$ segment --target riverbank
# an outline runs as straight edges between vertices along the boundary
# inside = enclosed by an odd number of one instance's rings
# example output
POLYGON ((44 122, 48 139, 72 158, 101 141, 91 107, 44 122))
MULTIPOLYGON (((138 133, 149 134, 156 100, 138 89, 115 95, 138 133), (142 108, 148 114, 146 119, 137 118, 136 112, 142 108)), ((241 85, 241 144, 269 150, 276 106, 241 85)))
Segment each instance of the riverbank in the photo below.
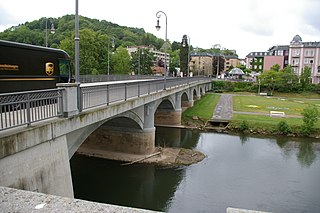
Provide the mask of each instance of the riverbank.
POLYGON ((277 136, 298 137, 320 138, 320 132, 318 131, 313 132, 313 133, 308 136, 306 136, 301 133, 300 132, 298 128, 292 130, 295 130, 287 134, 280 133, 277 129, 277 125, 270 126, 262 125, 264 124, 253 126, 249 126, 244 129, 241 129, 241 121, 236 121, 230 120, 227 125, 221 125, 215 126, 210 124, 210 120, 206 120, 199 118, 194 119, 196 120, 188 120, 184 122, 181 126, 174 128, 181 128, 196 129, 204 131, 209 131, 221 133, 226 133, 230 134, 230 133, 253 135, 261 135, 272 136, 279 135, 277 136))
POLYGON ((220 94, 208 93, 201 99, 195 102, 194 106, 186 110, 182 115, 182 125, 188 128, 194 128, 212 131, 230 133, 239 133, 251 135, 259 134, 260 135, 284 135, 292 137, 303 137, 320 138, 320 121, 316 122, 312 132, 307 136, 301 133, 301 127, 303 124, 303 120, 301 114, 304 108, 311 104, 316 107, 320 106, 319 99, 288 99, 277 97, 262 97, 254 95, 234 94, 220 94), (273 117, 269 116, 271 108, 285 111, 285 117, 273 117), (211 120, 224 120, 229 125, 215 126, 209 125, 211 120), (280 122, 285 125, 285 129, 279 127, 280 122), (209 101, 211 104, 207 104, 209 101))

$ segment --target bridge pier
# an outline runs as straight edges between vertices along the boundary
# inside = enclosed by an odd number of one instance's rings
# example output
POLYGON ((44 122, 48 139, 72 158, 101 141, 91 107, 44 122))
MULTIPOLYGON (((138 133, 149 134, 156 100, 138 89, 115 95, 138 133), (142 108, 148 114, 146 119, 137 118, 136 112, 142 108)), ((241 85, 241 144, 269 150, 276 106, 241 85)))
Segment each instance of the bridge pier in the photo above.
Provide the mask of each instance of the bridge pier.
POLYGON ((181 117, 182 111, 183 110, 179 109, 174 111, 170 110, 157 110, 155 114, 155 125, 181 125, 181 117))
MULTIPOLYGON (((150 154, 154 152, 155 146, 154 139, 155 141, 155 128, 145 129, 141 130, 133 128, 123 127, 111 127, 107 125, 102 125, 101 127, 90 135, 80 147, 80 152, 87 152, 86 150, 91 150, 89 152, 102 150, 106 151, 106 154, 111 153, 121 153, 139 155, 150 154)), ((105 157, 109 158, 108 156, 105 157)))

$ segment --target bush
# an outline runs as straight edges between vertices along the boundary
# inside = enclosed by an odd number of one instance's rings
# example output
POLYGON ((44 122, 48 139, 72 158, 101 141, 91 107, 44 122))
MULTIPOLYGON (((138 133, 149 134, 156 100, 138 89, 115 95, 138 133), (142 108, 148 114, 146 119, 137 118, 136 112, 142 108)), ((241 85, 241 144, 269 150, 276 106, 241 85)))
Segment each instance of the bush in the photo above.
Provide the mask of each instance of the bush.
POLYGON ((288 134, 292 132, 291 128, 289 126, 286 121, 281 121, 279 122, 277 127, 279 132, 283 134, 288 134))
POLYGON ((309 106, 310 107, 305 108, 302 113, 303 117, 303 121, 304 123, 301 130, 302 134, 306 136, 310 135, 313 129, 315 124, 318 120, 318 118, 320 114, 317 108, 309 106))
POLYGON ((240 131, 244 132, 245 131, 249 129, 249 126, 247 121, 245 120, 241 121, 241 122, 239 126, 240 131))
POLYGON ((313 127, 313 126, 307 123, 304 123, 301 128, 301 132, 304 136, 308 136, 312 133, 313 127))

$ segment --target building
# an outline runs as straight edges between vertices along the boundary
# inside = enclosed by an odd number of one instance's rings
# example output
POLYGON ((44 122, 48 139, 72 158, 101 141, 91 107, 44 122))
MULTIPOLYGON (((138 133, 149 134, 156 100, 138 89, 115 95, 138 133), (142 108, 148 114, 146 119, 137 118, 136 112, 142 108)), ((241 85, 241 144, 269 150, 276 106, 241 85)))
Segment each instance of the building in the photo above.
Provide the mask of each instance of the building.
POLYGON ((133 53, 138 51, 138 49, 147 49, 151 53, 154 55, 154 60, 152 69, 155 75, 156 74, 160 74, 164 75, 164 67, 159 66, 160 63, 158 62, 164 63, 165 59, 166 60, 167 70, 169 71, 170 54, 168 53, 166 53, 156 50, 155 47, 151 46, 129 46, 131 47, 127 47, 127 50, 130 55, 133 53))
POLYGON ((282 69, 289 65, 289 59, 288 61, 289 54, 289 45, 276 45, 278 46, 274 46, 269 49, 269 55, 265 56, 264 59, 264 66, 263 64, 264 70, 270 70, 273 65, 277 64, 281 67, 279 68, 282 69))
POLYGON ((268 52, 252 52, 246 56, 246 68, 253 70, 251 71, 261 72, 264 70, 269 70, 273 65, 278 64, 280 65, 280 70, 291 64, 293 70, 296 75, 300 76, 302 71, 306 66, 311 68, 311 74, 310 78, 313 83, 320 83, 320 42, 302 42, 301 36, 297 35, 291 40, 290 45, 279 45, 271 47, 268 52))
POLYGON ((264 57, 272 54, 269 52, 252 52, 246 56, 246 68, 256 72, 262 72, 264 69, 264 57))
POLYGON ((207 53, 195 52, 197 53, 191 53, 190 55, 191 59, 189 63, 189 68, 191 73, 192 71, 193 75, 194 76, 203 75, 208 76, 212 76, 213 70, 213 59, 214 55, 207 53))
POLYGON ((224 72, 225 72, 240 65, 240 61, 236 55, 225 55, 224 57, 225 61, 224 68, 224 72))
POLYGON ((297 75, 301 75, 302 70, 307 66, 311 68, 311 79, 312 83, 320 83, 320 42, 302 42, 302 38, 298 35, 296 35, 290 43, 289 50, 289 64, 292 66, 293 70, 297 75))

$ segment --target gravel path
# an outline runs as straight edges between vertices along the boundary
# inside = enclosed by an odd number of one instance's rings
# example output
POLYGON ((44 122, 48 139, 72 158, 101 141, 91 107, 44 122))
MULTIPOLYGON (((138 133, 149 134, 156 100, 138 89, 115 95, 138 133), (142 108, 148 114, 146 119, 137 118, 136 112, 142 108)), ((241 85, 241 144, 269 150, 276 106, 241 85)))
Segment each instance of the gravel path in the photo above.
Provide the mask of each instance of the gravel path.
POLYGON ((221 94, 220 100, 219 101, 215 109, 212 119, 230 120, 232 116, 232 95, 230 94, 221 94))

